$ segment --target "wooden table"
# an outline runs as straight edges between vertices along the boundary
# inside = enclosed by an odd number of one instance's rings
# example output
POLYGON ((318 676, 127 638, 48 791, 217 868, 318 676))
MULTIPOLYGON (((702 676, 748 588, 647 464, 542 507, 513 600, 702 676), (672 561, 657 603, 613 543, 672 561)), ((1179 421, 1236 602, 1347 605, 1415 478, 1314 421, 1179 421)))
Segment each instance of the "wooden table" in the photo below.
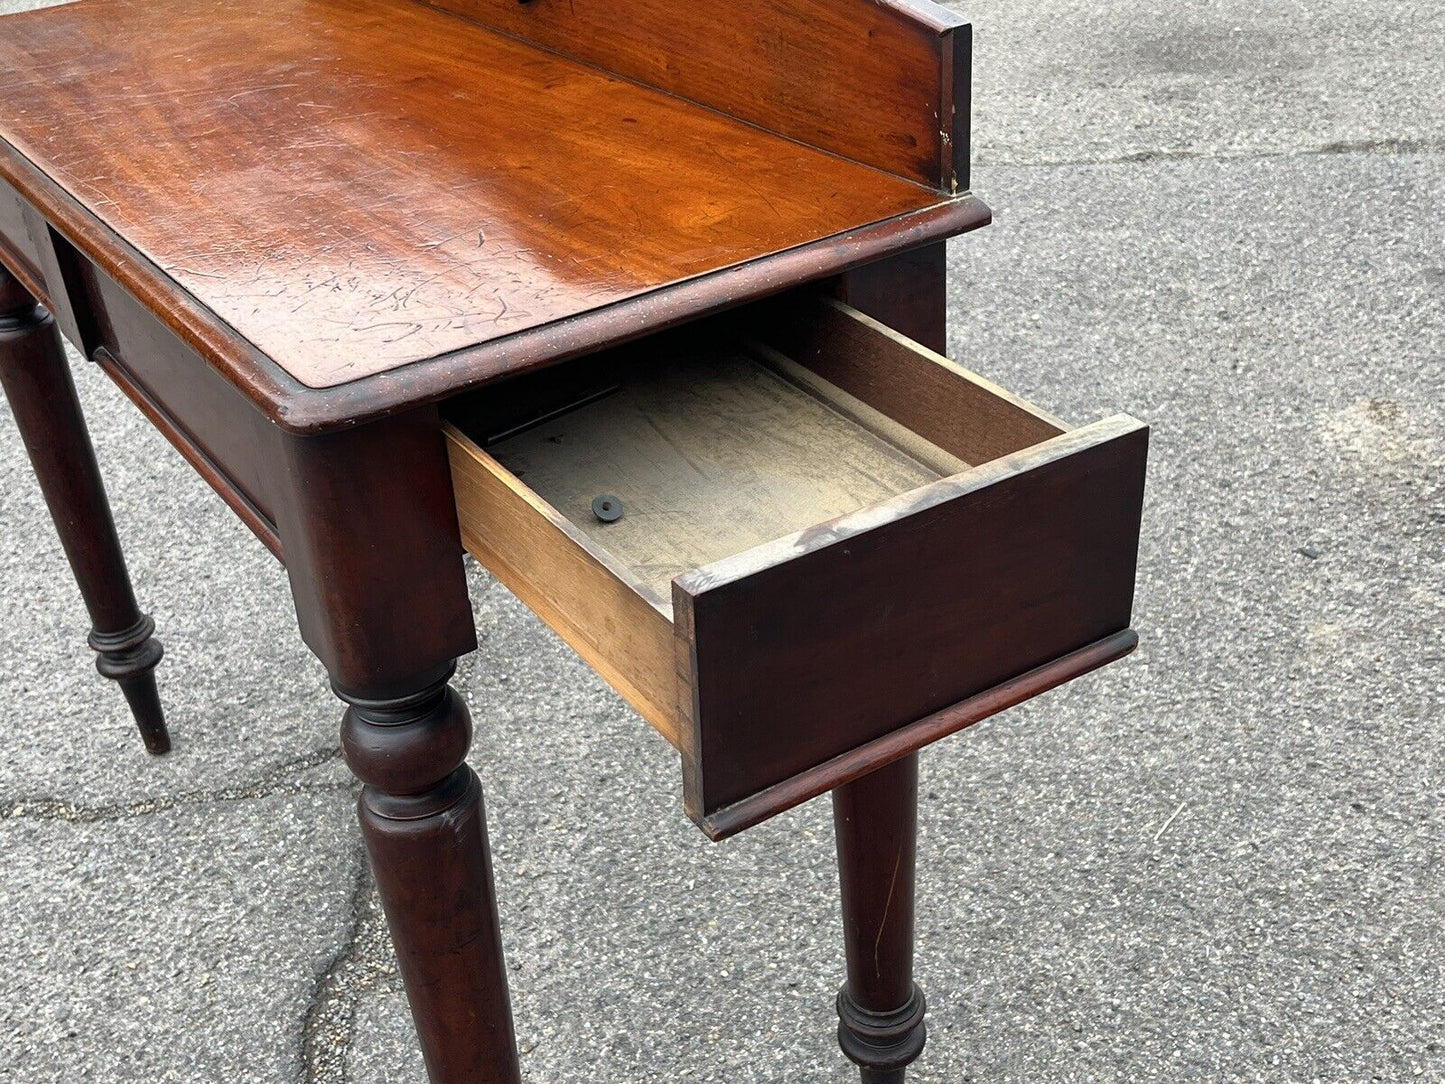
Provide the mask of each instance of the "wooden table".
POLYGON ((467 763, 470 716, 447 679, 476 641, 462 566, 463 546, 529 604, 679 750, 686 813, 718 839, 829 790, 833 793, 846 929, 839 1040, 869 1082, 896 1082, 924 1046, 924 1000, 911 976, 918 748, 1127 652, 1148 430, 1123 416, 1075 429, 944 359, 944 239, 987 223, 989 210, 967 190, 970 27, 924 0, 738 0, 722 6, 653 0, 356 0, 85 0, 0 21, 0 376, 90 613, 100 673, 119 682, 153 753, 169 747, 153 673, 162 651, 132 592, 57 330, 101 366, 287 568, 301 631, 345 703, 342 748, 364 786, 359 815, 433 1082, 519 1081, 480 787, 467 763))

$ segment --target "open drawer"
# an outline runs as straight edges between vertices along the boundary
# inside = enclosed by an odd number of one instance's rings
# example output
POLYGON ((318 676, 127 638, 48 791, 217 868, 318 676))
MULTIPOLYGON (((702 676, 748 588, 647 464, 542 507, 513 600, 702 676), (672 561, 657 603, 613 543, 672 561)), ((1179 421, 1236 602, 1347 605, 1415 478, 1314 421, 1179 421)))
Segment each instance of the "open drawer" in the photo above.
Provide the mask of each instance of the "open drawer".
POLYGON ((1125 415, 1074 429, 835 300, 795 296, 497 385, 449 406, 447 432, 463 545, 563 637, 682 753, 686 810, 711 836, 719 839, 1128 652, 1137 641, 1130 624, 1148 429, 1125 415))

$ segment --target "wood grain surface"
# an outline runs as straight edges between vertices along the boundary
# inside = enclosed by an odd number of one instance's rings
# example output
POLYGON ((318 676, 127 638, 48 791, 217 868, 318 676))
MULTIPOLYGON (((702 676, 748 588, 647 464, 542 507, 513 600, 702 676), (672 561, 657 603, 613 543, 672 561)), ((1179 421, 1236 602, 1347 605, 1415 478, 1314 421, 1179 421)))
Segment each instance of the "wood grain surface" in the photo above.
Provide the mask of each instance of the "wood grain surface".
POLYGON ((446 433, 463 546, 551 627, 675 747, 680 743, 677 706, 679 677, 674 671, 673 635, 668 603, 634 579, 627 569, 518 480, 457 427, 448 424, 446 433))
POLYGON ((945 198, 922 186, 820 151, 424 6, 367 0, 263 0, 243 7, 206 0, 87 0, 5 18, 0 36, 0 137, 167 276, 305 387, 330 387, 546 325, 684 280, 938 204, 945 198))
POLYGON ((1059 435, 1069 427, 1004 389, 841 302, 822 297, 804 307, 797 304, 764 306, 773 316, 763 324, 770 344, 834 385, 969 463, 983 463, 1059 435))
POLYGON ((626 566, 634 577, 670 605, 672 579, 679 574, 932 482, 939 474, 811 393, 782 378, 738 347, 702 347, 689 354, 664 353, 649 359, 617 392, 493 446, 490 453, 530 489, 626 566), (624 510, 620 519, 602 523, 592 512, 593 499, 605 495, 617 496, 624 510))
POLYGON ((56 323, 15 278, 0 267, 0 388, 19 432, 92 623, 88 645, 97 652, 98 673, 119 683, 149 752, 162 755, 172 748, 154 673, 164 651, 153 635, 156 623, 138 607, 98 465, 56 323))
POLYGON ((0 282, 8 281, 7 277, 20 280, 34 297, 44 300, 34 246, 29 237, 25 221, 25 204, 13 187, 0 180, 0 264, 0 282))
POLYGON ((968 79, 971 47, 970 27, 958 14, 926 0, 733 0, 686 4, 671 0, 434 0, 437 6, 469 16, 482 23, 806 143, 946 191, 967 188, 968 79))
POLYGON ((716 839, 889 762, 997 710, 1126 653, 1148 429, 1124 416, 1074 429, 834 300, 800 290, 790 311, 819 335, 772 337, 780 322, 762 306, 515 381, 453 405, 448 435, 464 545, 551 625, 677 747, 682 756, 686 809, 716 839), (603 494, 621 497, 622 519, 600 523, 590 503, 603 494), (987 457, 971 467, 959 451, 987 457), (779 347, 808 347, 794 359, 779 347))

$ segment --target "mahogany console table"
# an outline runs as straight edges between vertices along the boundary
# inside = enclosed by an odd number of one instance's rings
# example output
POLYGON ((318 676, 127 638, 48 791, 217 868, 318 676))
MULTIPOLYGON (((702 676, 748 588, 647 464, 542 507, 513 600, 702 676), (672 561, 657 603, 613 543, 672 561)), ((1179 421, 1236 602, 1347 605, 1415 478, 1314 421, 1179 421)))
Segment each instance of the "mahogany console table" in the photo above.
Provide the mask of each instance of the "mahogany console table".
POLYGON ((838 1000, 841 1046, 871 1083, 897 1082, 924 1045, 924 1001, 911 976, 917 751, 933 740, 1127 653, 1148 430, 1125 416, 1074 428, 944 359, 944 240, 990 219, 967 185, 970 27, 926 0, 437 0, 437 7, 408 0, 87 0, 0 19, 0 376, 90 613, 100 673, 119 682, 153 753, 169 746, 153 673, 162 652, 134 598, 56 328, 105 370, 287 568, 301 632, 344 702, 343 752, 364 786, 359 814, 431 1078, 437 1084, 519 1081, 479 780, 465 762, 472 726, 448 676, 476 641, 461 559, 466 548, 588 660, 680 753, 686 813, 717 839, 830 790, 834 797, 848 976, 838 1000))

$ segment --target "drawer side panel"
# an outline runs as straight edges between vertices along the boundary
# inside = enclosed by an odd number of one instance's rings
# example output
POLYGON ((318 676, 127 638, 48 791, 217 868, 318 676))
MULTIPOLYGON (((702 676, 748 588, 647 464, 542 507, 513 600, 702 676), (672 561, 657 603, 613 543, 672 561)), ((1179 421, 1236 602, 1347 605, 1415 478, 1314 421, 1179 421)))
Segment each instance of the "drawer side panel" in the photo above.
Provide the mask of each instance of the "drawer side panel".
POLYGON ((532 495, 460 431, 448 426, 446 432, 463 545, 475 558, 542 619, 674 746, 680 744, 672 622, 589 552, 584 539, 570 532, 565 521, 532 495))
POLYGON ((1051 439, 1069 428, 1025 401, 840 301, 821 297, 806 309, 806 318, 799 318, 796 306, 772 305, 763 310, 766 315, 759 332, 766 343, 836 386, 968 463, 980 464, 1051 439))

